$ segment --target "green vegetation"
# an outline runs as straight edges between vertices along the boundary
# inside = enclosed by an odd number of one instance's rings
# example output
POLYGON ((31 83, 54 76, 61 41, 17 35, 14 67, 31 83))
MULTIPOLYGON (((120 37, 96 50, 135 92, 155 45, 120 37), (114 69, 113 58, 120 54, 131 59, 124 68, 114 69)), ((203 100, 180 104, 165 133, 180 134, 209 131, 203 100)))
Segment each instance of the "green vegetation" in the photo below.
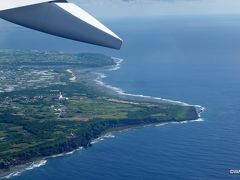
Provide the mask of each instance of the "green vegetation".
MULTIPOLYGON (((110 58, 103 55, 89 54, 81 54, 75 55, 59 53, 45 53, 32 51, 28 52, 16 51, 0 51, 0 64, 3 66, 11 64, 19 65, 34 64, 36 59, 38 59, 37 64, 44 63, 54 65, 54 73, 58 74, 57 79, 65 84, 52 84, 36 88, 25 88, 8 92, 0 92, 0 169, 6 170, 15 165, 22 164, 35 159, 70 151, 80 146, 88 147, 92 139, 96 138, 103 133, 112 129, 121 128, 172 121, 180 121, 196 119, 198 115, 195 107, 175 105, 168 103, 139 102, 139 101, 134 102, 121 99, 98 91, 84 82, 73 82, 69 80, 70 74, 66 71, 65 67, 58 67, 59 63, 65 63, 64 58, 72 59, 66 63, 72 63, 85 64, 84 66, 95 67, 114 65, 115 62, 110 58)), ((13 66, 12 71, 16 68, 20 68, 17 66, 13 66)), ((44 65, 40 70, 48 68, 44 65)), ((30 70, 36 70, 31 67, 30 70)))
POLYGON ((87 53, 75 54, 56 52, 50 52, 32 51, 28 51, 8 50, 0 50, 0 66, 1 64, 8 65, 66 65, 88 67, 99 67, 113 65, 115 64, 114 60, 110 57, 100 54, 87 53))

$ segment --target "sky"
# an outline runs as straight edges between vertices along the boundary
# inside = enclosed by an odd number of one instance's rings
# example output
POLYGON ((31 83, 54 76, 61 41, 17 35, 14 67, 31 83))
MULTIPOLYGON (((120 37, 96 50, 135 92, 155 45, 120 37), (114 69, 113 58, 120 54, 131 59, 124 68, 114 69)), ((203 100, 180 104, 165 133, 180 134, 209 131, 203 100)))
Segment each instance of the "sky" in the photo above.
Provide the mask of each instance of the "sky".
POLYGON ((69 0, 69 2, 74 2, 84 9, 93 14, 99 17, 109 18, 122 17, 148 16, 183 15, 208 15, 215 14, 219 15, 226 14, 240 14, 240 0, 69 0))

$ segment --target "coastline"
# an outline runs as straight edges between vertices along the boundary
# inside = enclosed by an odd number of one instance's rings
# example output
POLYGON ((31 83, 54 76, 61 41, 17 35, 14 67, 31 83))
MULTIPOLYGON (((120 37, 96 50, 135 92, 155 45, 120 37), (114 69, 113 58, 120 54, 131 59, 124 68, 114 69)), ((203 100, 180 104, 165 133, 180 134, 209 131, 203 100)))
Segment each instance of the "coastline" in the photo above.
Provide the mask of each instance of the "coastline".
MULTIPOLYGON (((19 165, 11 167, 9 171, 3 172, 0 173, 0 179, 9 179, 16 176, 20 176, 23 173, 43 166, 47 164, 48 160, 52 159, 53 158, 57 158, 70 155, 75 153, 83 149, 85 147, 79 147, 71 151, 67 151, 63 153, 58 154, 46 157, 34 159, 30 160, 24 164, 19 165)), ((158 127, 171 124, 184 124, 192 122, 202 122, 205 120, 201 118, 199 118, 195 120, 187 120, 179 122, 173 121, 172 122, 168 121, 159 123, 155 123, 142 125, 137 125, 121 127, 112 128, 107 130, 103 132, 96 138, 90 140, 89 142, 90 146, 96 144, 101 141, 105 140, 107 138, 115 138, 115 135, 111 135, 113 134, 111 133, 124 131, 126 130, 130 130, 147 127, 158 127)))
MULTIPOLYGON (((120 58, 112 57, 117 65, 114 65, 109 67, 99 68, 96 70, 91 71, 91 69, 87 70, 88 73, 92 73, 91 74, 84 77, 80 76, 82 77, 82 81, 85 81, 86 84, 100 91, 105 93, 110 96, 117 97, 118 97, 124 100, 131 101, 131 100, 135 102, 137 101, 142 102, 146 102, 163 103, 167 103, 175 105, 190 106, 194 106, 199 112, 200 113, 204 111, 206 107, 199 105, 194 105, 180 101, 176 100, 167 99, 159 97, 149 96, 138 94, 134 94, 128 93, 122 89, 118 87, 113 86, 104 82, 104 79, 107 78, 106 72, 116 71, 117 70, 121 68, 121 65, 124 60, 120 58)), ((84 71, 72 70, 71 71, 78 80, 79 77, 78 72, 81 76, 82 75, 87 72, 84 71)))
MULTIPOLYGON (((200 105, 194 105, 186 103, 181 101, 168 99, 163 98, 159 97, 149 96, 138 94, 134 94, 128 93, 122 89, 118 87, 115 87, 104 82, 104 78, 107 78, 107 75, 103 72, 110 71, 115 71, 121 68, 121 64, 124 60, 120 58, 112 57, 115 60, 116 64, 116 65, 107 68, 105 68, 101 70, 100 68, 99 72, 94 72, 97 76, 94 81, 95 81, 96 85, 98 85, 106 88, 115 92, 115 95, 118 95, 122 97, 120 98, 127 98, 131 97, 136 98, 140 98, 141 101, 145 99, 145 100, 149 101, 150 100, 154 102, 167 103, 179 105, 188 106, 194 106, 198 108, 205 108, 200 105)), ((134 100, 136 100, 135 98, 134 100)))
MULTIPOLYGON (((198 114, 198 118, 194 120, 185 120, 177 122, 178 121, 171 121, 167 120, 160 123, 158 122, 149 123, 149 122, 145 124, 141 123, 137 125, 125 126, 121 126, 107 129, 107 130, 102 132, 96 137, 91 138, 88 143, 90 146, 100 139, 100 140, 105 136, 110 133, 123 130, 143 127, 148 126, 160 126, 173 123, 185 123, 195 121, 199 121, 201 118, 201 114, 205 108, 201 106, 197 105, 191 105, 183 102, 170 100, 157 97, 145 96, 143 95, 129 94, 123 91, 122 89, 109 85, 102 80, 107 77, 103 72, 110 71, 114 71, 119 69, 123 60, 123 59, 114 58, 116 65, 108 67, 100 68, 94 71, 90 75, 86 75, 80 80, 86 81, 87 84, 91 85, 94 89, 99 90, 104 92, 111 97, 119 97, 124 100, 137 102, 146 102, 163 103, 167 103, 179 105, 184 106, 194 106, 196 109, 198 114)), ((48 159, 59 157, 71 154, 83 148, 84 147, 79 147, 66 152, 46 157, 41 158, 31 159, 24 164, 19 165, 11 167, 9 171, 0 173, 0 179, 7 179, 15 176, 19 176, 23 172, 37 168, 45 165, 48 159)), ((78 81, 80 76, 76 73, 74 69, 68 69, 66 70, 71 76, 68 81, 78 81)), ((84 74, 86 71, 84 68, 84 74)))

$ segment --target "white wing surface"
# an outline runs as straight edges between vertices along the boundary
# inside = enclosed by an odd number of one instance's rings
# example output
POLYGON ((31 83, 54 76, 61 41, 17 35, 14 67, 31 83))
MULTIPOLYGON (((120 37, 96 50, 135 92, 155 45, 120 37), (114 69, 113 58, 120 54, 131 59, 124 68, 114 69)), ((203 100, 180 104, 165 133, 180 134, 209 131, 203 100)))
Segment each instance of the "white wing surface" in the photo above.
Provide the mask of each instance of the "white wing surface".
POLYGON ((52 0, 1 0, 0 5, 0 11, 7 10, 11 9, 16 8, 32 5, 42 3, 49 2, 52 0))
POLYGON ((112 48, 116 49, 120 49, 122 44, 122 40, 115 34, 101 23, 82 9, 74 4, 66 2, 65 0, 52 1, 46 0, 1 0, 0 5, 0 17, 6 20, 23 26, 43 32, 62 37, 74 40, 93 44, 112 48))

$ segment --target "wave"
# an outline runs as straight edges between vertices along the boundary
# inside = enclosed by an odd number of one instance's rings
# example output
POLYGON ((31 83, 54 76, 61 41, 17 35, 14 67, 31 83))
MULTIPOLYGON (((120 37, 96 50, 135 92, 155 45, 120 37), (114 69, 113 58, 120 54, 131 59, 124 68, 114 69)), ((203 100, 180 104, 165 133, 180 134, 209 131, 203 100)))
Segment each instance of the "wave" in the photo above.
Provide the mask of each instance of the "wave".
POLYGON ((175 122, 161 123, 155 125, 155 127, 166 126, 164 125, 175 124, 183 124, 195 122, 202 122, 206 121, 202 118, 199 118, 195 120, 188 120, 179 122, 175 122))
POLYGON ((33 162, 30 166, 25 169, 26 170, 31 170, 35 168, 37 168, 43 166, 47 163, 47 160, 42 160, 38 162, 33 162))
POLYGON ((20 165, 18 170, 14 171, 6 176, 5 176, 2 178, 0 178, 1 179, 9 179, 13 177, 20 176, 23 172, 35 169, 36 168, 38 168, 42 166, 46 165, 47 161, 47 159, 52 158, 60 157, 73 154, 74 153, 79 150, 83 149, 83 147, 79 147, 79 148, 72 151, 71 152, 63 153, 55 155, 54 155, 47 157, 46 158, 39 161, 32 162, 31 164, 27 165, 22 165, 27 167, 23 168, 22 169, 20 165))
MULTIPOLYGON (((185 106, 195 106, 199 112, 199 117, 201 117, 201 113, 206 109, 203 106, 199 105, 192 105, 181 101, 166 99, 160 97, 148 96, 139 94, 135 94, 127 93, 122 89, 121 88, 110 85, 104 82, 103 79, 107 77, 106 74, 98 72, 95 72, 96 76, 96 79, 94 80, 97 85, 104 87, 111 90, 119 95, 122 95, 132 97, 137 97, 142 98, 147 100, 151 100, 159 102, 171 103, 173 104, 185 106)), ((113 71, 118 70, 121 66, 122 61, 123 63, 123 59, 112 57, 116 62, 116 65, 115 65, 110 68, 106 70, 108 71, 113 71)))
POLYGON ((97 77, 94 81, 96 82, 96 84, 107 88, 112 90, 113 91, 114 91, 119 94, 124 94, 124 92, 121 88, 115 87, 111 85, 107 84, 104 82, 103 83, 103 79, 107 77, 106 75, 102 73, 96 72, 95 75, 96 73, 97 77))
POLYGON ((59 153, 61 154, 53 155, 46 158, 53 158, 60 157, 73 154, 74 153, 77 151, 84 149, 82 148, 84 147, 80 147, 72 151, 64 153, 59 153))
MULTIPOLYGON (((202 118, 199 118, 195 120, 189 120, 178 122, 173 122, 161 123, 154 125, 155 126, 155 127, 164 126, 170 124, 183 124, 195 122, 201 122, 206 121, 202 118)), ((114 136, 112 133, 108 133, 95 139, 91 141, 91 144, 96 144, 108 138, 115 138, 115 134, 114 136)), ((130 128, 128 129, 124 129, 117 132, 125 132, 130 130, 130 128)), ((148 124, 150 125, 145 125, 142 127, 148 127, 153 126, 152 124, 148 124)), ((132 131, 132 128, 131 129, 132 131)))
POLYGON ((121 64, 123 61, 123 59, 115 57, 110 57, 115 61, 116 65, 115 65, 110 68, 109 67, 109 71, 115 71, 121 68, 121 64))
POLYGON ((107 138, 115 138, 115 134, 114 136, 112 133, 108 133, 102 137, 107 138))
POLYGON ((95 139, 91 141, 91 144, 95 144, 108 138, 115 138, 115 137, 112 133, 108 133, 95 139))
POLYGON ((45 165, 47 162, 48 161, 44 159, 44 160, 37 161, 33 162, 28 166, 27 167, 22 169, 18 169, 18 170, 13 172, 2 178, 3 179, 10 179, 10 178, 18 176, 22 174, 23 172, 35 169, 36 168, 38 168, 45 165))
MULTIPOLYGON (((159 123, 154 126, 158 127, 163 126, 170 124, 184 124, 194 122, 201 122, 205 121, 202 117, 201 119, 201 114, 205 109, 206 108, 200 105, 191 105, 187 103, 179 101, 171 100, 158 97, 148 96, 139 94, 141 95, 127 93, 123 90, 121 88, 115 87, 104 82, 103 83, 103 79, 107 77, 104 73, 96 72, 95 71, 96 76, 96 80, 95 78, 94 80, 96 84, 104 87, 110 89, 120 95, 135 97, 139 97, 141 98, 164 102, 180 105, 187 106, 194 106, 198 109, 199 113, 199 118, 195 120, 190 120, 178 122, 159 123)), ((73 154, 74 153, 79 150, 83 149, 83 147, 79 147, 79 148, 72 151, 71 152, 63 153, 51 156, 48 157, 42 160, 33 162, 29 165, 26 165, 26 167, 21 169, 21 168, 13 172, 2 178, 0 179, 8 179, 17 176, 21 175, 23 172, 35 169, 40 167, 46 165, 47 161, 48 158, 53 158, 60 157, 73 154)), ((119 69, 120 69, 123 59, 112 57, 115 61, 117 63, 106 70, 110 71, 115 71, 119 69)), ((91 141, 91 144, 95 144, 108 138, 115 138, 115 137, 112 133, 108 133, 104 135, 91 141)), ((120 130, 123 131, 127 131, 130 129, 123 129, 125 130, 120 130)), ((67 71, 72 73, 70 70, 67 71)), ((148 126, 152 126, 150 125, 145 125, 148 126)))

